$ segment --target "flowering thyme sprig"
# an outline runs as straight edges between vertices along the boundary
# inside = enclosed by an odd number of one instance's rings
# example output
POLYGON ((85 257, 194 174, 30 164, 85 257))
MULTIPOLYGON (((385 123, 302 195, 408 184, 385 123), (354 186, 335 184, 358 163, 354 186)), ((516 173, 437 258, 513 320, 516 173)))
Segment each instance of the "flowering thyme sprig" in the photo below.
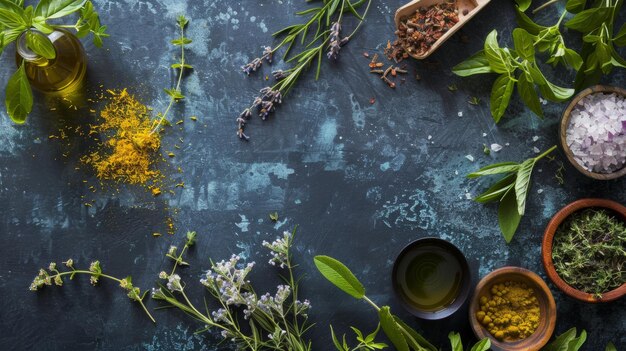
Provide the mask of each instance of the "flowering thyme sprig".
MULTIPOLYGON (((302 73, 317 60, 316 81, 319 77, 323 52, 328 49, 327 57, 334 60, 338 58, 340 49, 348 42, 361 26, 369 10, 371 0, 324 0, 323 6, 299 12, 299 16, 311 14, 310 18, 304 23, 289 26, 273 34, 273 36, 284 36, 283 40, 277 45, 273 47, 265 47, 264 54, 261 58, 256 58, 251 62, 242 67, 243 71, 248 75, 260 68, 264 58, 269 54, 270 58, 280 47, 287 46, 283 58, 286 63, 295 62, 294 66, 285 70, 277 70, 271 73, 277 81, 275 85, 263 89, 275 94, 280 93, 281 98, 287 94, 295 84, 302 73), (352 33, 344 38, 340 38, 343 15, 348 12, 355 16, 359 21, 352 33), (295 43, 298 43, 304 47, 302 51, 290 57, 289 53, 295 43), (312 32, 316 29, 313 38, 307 41, 307 35, 312 32), (365 9, 361 14, 356 10, 365 3, 365 9), (331 25, 330 18, 335 19, 331 25)), ((277 103, 273 101, 263 103, 263 90, 261 90, 261 96, 255 97, 251 106, 243 110, 236 119, 238 137, 242 140, 250 140, 244 131, 245 126, 256 108, 264 121, 275 109, 277 103)))
POLYGON ((49 263, 48 270, 41 268, 33 280, 29 289, 34 292, 41 289, 45 286, 54 284, 58 286, 62 286, 64 282, 63 277, 69 275, 70 281, 77 274, 84 274, 90 276, 90 283, 94 286, 98 284, 100 278, 106 278, 117 282, 127 292, 127 296, 132 300, 138 302, 154 324, 156 322, 144 304, 143 301, 148 291, 141 294, 141 288, 133 286, 131 276, 121 279, 103 273, 99 261, 92 261, 88 270, 80 270, 75 268, 73 258, 66 261, 62 262, 65 267, 70 270, 62 271, 57 269, 58 266, 55 262, 49 263))
MULTIPOLYGON (((304 335, 310 326, 307 322, 308 315, 311 305, 308 300, 300 301, 297 296, 298 287, 294 275, 289 251, 292 244, 293 233, 285 233, 282 237, 271 243, 264 242, 264 246, 268 247, 272 253, 272 260, 289 272, 289 277, 285 277, 286 284, 279 285, 274 294, 257 295, 248 277, 255 266, 254 262, 243 264, 241 256, 233 255, 227 260, 212 262, 211 267, 200 281, 219 304, 219 308, 212 311, 200 312, 190 301, 185 290, 185 285, 175 270, 170 274, 163 272, 158 276, 167 283, 153 290, 152 297, 179 309, 205 325, 205 329, 219 329, 222 337, 234 343, 238 349, 255 350, 300 350, 307 351, 311 349, 311 342, 304 340, 304 335), (246 332, 247 328, 241 328, 238 313, 243 313, 244 318, 252 329, 251 333, 246 332)), ((182 254, 176 257, 182 260, 182 254)))

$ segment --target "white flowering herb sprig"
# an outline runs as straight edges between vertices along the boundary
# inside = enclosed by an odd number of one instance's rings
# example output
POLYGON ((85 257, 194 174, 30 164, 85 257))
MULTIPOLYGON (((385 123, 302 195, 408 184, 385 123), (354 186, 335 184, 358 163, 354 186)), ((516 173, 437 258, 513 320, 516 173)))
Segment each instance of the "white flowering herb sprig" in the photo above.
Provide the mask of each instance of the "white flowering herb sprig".
POLYGON ((138 302, 154 324, 156 322, 144 304, 143 301, 149 291, 145 291, 142 295, 140 288, 133 285, 131 276, 121 279, 102 273, 102 269, 98 260, 91 262, 88 270, 75 269, 74 260, 70 258, 62 263, 61 267, 54 262, 49 264, 48 269, 41 268, 30 285, 30 291, 37 291, 48 285, 53 285, 62 286, 64 282, 64 277, 68 276, 71 281, 75 275, 80 274, 89 275, 91 284, 95 286, 99 283, 100 278, 105 278, 117 282, 121 288, 127 292, 127 296, 132 300, 138 302))
POLYGON ((254 262, 244 263, 239 255, 232 255, 229 259, 216 262, 211 261, 211 269, 206 272, 200 282, 214 298, 218 307, 211 312, 206 306, 206 312, 200 312, 190 300, 186 292, 186 286, 176 272, 176 267, 181 265, 184 248, 179 255, 176 250, 168 252, 168 257, 174 260, 175 266, 171 273, 161 272, 159 276, 166 283, 154 289, 151 296, 181 310, 204 325, 206 330, 215 329, 219 330, 222 337, 232 343, 238 350, 311 350, 311 342, 305 339, 304 335, 311 326, 307 321, 311 306, 308 300, 299 301, 298 296, 298 282, 295 278, 290 252, 295 232, 295 228, 293 232, 286 232, 272 243, 264 242, 263 246, 268 247, 272 255, 270 263, 287 271, 284 284, 278 285, 274 294, 267 293, 259 296, 255 291, 248 277, 255 266, 254 262), (241 326, 245 322, 248 326, 241 326))
POLYGON ((177 247, 173 245, 169 247, 167 252, 165 256, 170 259, 174 261, 174 265, 170 274, 170 275, 174 275, 175 271, 178 266, 188 266, 189 264, 183 260, 183 255, 189 248, 195 244, 197 232, 193 231, 189 231, 186 235, 186 240, 185 244, 183 248, 179 253, 177 247))

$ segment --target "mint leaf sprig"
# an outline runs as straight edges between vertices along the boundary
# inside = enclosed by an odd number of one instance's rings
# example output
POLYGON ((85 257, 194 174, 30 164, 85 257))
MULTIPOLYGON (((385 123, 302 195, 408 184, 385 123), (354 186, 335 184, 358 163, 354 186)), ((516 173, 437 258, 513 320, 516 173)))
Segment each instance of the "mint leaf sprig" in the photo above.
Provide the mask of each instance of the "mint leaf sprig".
POLYGON ((506 162, 489 165, 467 175, 468 178, 472 179, 485 176, 498 175, 503 175, 500 179, 485 191, 474 199, 477 202, 482 203, 499 202, 498 213, 498 220, 501 232, 508 244, 511 241, 519 225, 521 218, 525 214, 526 201, 530 187, 533 168, 539 160, 547 156, 556 149, 556 145, 546 151, 535 157, 528 159, 521 163, 510 162, 506 162))
POLYGON ((146 307, 143 302, 149 290, 147 290, 142 293, 140 288, 133 285, 131 275, 122 279, 114 277, 110 275, 102 273, 102 269, 99 261, 93 261, 87 270, 75 269, 74 262, 71 258, 66 261, 62 262, 63 266, 59 267, 55 262, 50 263, 47 270, 42 267, 30 286, 30 291, 37 291, 45 287, 53 284, 57 286, 63 286, 64 282, 64 277, 69 275, 71 281, 75 275, 86 275, 90 276, 90 283, 95 286, 99 283, 100 278, 105 278, 117 282, 121 288, 125 290, 129 299, 138 302, 144 311, 153 323, 157 323, 146 307), (68 269, 61 271, 59 269, 64 267, 68 269))
MULTIPOLYGON (((24 1, 0 0, 0 54, 11 43, 17 39, 22 33, 26 32, 26 46, 36 54, 51 61, 56 58, 56 52, 47 35, 60 28, 72 29, 76 31, 78 37, 83 37, 92 32, 94 43, 98 48, 102 46, 104 38, 109 36, 106 32, 107 27, 101 25, 98 14, 95 10, 91 1, 83 0, 41 0, 35 8, 31 5, 24 7, 24 1), (50 24, 50 20, 62 18, 78 12, 80 16, 75 24, 50 24)), ((23 124, 32 110, 33 102, 33 95, 23 63, 20 68, 12 75, 6 89, 5 103, 8 115, 16 124, 23 124)))

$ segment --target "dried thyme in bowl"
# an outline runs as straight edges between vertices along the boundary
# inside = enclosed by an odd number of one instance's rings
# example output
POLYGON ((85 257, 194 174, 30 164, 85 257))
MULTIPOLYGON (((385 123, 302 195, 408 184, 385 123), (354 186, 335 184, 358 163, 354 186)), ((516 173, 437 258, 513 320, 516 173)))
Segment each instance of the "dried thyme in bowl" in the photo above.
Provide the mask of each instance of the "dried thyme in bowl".
POLYGON ((622 285, 626 280, 626 237, 626 223, 609 210, 596 208, 592 208, 573 213, 560 225, 555 234, 552 256, 556 271, 563 280, 576 289, 599 296, 622 285))

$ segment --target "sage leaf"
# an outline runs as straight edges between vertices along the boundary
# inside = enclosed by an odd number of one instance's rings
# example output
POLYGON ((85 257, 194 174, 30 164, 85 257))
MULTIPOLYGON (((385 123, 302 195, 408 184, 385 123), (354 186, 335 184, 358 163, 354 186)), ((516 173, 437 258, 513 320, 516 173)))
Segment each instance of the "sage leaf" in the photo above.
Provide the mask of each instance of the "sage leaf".
POLYGON ((459 334, 454 332, 449 332, 448 337, 450 341, 452 351, 463 351, 463 346, 461 338, 459 334))
POLYGON ((27 78, 24 64, 23 61, 18 69, 11 77, 8 82, 6 89, 6 94, 5 103, 9 117, 17 124, 23 124, 32 109, 33 103, 33 97, 31 88, 27 78))
POLYGON ((586 0, 568 0, 566 4, 566 10, 571 13, 575 14, 580 12, 583 11, 586 5, 586 0))
POLYGON ((505 73, 509 72, 506 63, 506 58, 503 50, 499 46, 497 39, 497 30, 493 30, 487 37, 484 44, 484 52, 487 59, 493 71, 497 73, 505 73))
POLYGON ((504 177, 494 184, 484 192, 475 198, 474 201, 481 203, 486 203, 496 201, 501 201, 503 197, 509 190, 513 188, 515 183, 516 173, 512 173, 504 177))
POLYGON ((38 55, 50 60, 54 59, 56 56, 56 51, 52 43, 48 37, 44 35, 30 31, 26 33, 26 43, 29 48, 38 55))
POLYGON ((427 351, 438 351, 440 350, 429 342, 421 335, 416 331, 405 323, 399 318, 397 316, 393 316, 396 323, 401 330, 410 346, 415 350, 420 350, 424 349, 427 351))
POLYGON ((396 322, 391 313, 389 306, 383 306, 378 312, 381 326, 385 334, 389 339, 398 351, 409 351, 409 347, 405 338, 396 322))
POLYGON ((541 105, 538 94, 535 87, 533 83, 528 80, 528 74, 524 73, 519 76, 517 84, 518 93, 523 102, 530 108, 533 113, 542 118, 544 117, 543 111, 541 105))
POLYGON ((21 14, 2 8, 0 8, 0 25, 8 29, 12 29, 17 30, 25 29, 29 26, 26 20, 23 16, 23 13, 21 14))
POLYGON ((616 347, 615 346, 612 342, 609 342, 606 347, 605 350, 606 351, 617 351, 616 347))
POLYGON ((613 39, 612 38, 614 44, 620 46, 626 46, 626 23, 624 24, 623 24, 617 35, 615 35, 613 39))
POLYGON ((526 11, 530 6, 532 2, 532 0, 515 0, 518 7, 520 11, 526 11))
POLYGON ((583 33, 587 33, 592 31, 601 26, 612 14, 612 8, 606 7, 602 7, 598 8, 593 8, 586 10, 582 11, 577 14, 571 19, 565 23, 565 26, 569 28, 583 33))
POLYGON ((515 195, 515 191, 512 187, 503 197, 498 206, 498 219, 501 232, 507 243, 511 241, 519 225, 521 218, 519 213, 515 195))
POLYGON ((469 58, 453 67, 452 71, 457 75, 463 77, 478 74, 492 73, 494 72, 491 67, 483 49, 469 58))
POLYGON ((528 159, 521 164, 517 173, 516 181, 515 186, 515 191, 516 199, 518 206, 518 212, 520 216, 523 216, 525 212, 526 198, 527 196, 533 169, 536 162, 536 158, 528 159))
POLYGON ((538 35, 542 31, 547 29, 547 27, 537 24, 529 18, 526 14, 516 7, 516 17, 517 23, 519 27, 524 29, 533 35, 538 35))
POLYGON ((515 28, 512 33, 514 44, 515 49, 518 55, 527 60, 531 62, 535 62, 535 52, 533 38, 525 29, 519 28, 515 28))
POLYGON ((83 7, 87 0, 41 0, 37 6, 35 10, 35 15, 44 17, 48 19, 60 18, 66 16, 79 10, 83 7))
POLYGON ((489 165, 482 168, 475 172, 468 174, 466 178, 476 178, 482 176, 499 174, 504 173, 515 172, 519 169, 519 164, 512 162, 504 162, 502 163, 498 163, 489 165))
POLYGON ((490 107, 492 116, 497 124, 501 118, 504 114, 509 103, 513 90, 514 86, 514 82, 508 74, 501 74, 496 80, 493 85, 491 93, 490 102, 490 107))
POLYGON ((490 339, 486 338, 484 338, 481 340, 473 346, 470 350, 471 351, 487 351, 489 350, 491 346, 491 342, 490 339))
POLYGON ((317 268, 324 277, 337 287, 353 297, 361 300, 365 295, 365 289, 361 283, 348 268, 336 259, 327 256, 323 256, 315 256, 314 261, 317 268))

